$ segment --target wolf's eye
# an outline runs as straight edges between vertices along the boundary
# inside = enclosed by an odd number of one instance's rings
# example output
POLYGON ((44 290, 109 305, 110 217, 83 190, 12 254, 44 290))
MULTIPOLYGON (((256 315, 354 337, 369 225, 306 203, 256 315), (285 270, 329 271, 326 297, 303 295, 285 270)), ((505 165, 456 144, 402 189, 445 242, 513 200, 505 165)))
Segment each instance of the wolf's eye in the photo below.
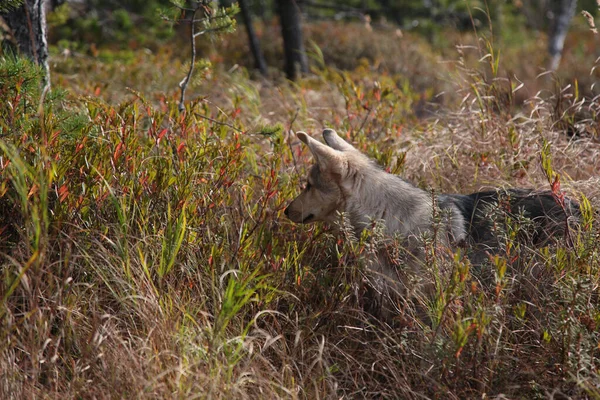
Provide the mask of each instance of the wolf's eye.
POLYGON ((305 186, 304 190, 310 190, 311 186, 310 182, 307 182, 305 186))

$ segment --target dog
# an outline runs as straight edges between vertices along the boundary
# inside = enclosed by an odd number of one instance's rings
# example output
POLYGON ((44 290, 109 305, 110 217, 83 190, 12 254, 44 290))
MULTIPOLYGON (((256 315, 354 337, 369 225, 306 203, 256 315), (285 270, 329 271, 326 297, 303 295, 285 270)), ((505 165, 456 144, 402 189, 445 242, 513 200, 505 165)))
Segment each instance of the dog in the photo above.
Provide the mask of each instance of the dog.
MULTIPOLYGON (((410 269, 417 271, 424 261, 423 238, 434 234, 438 243, 450 249, 457 247, 465 247, 472 263, 479 265, 502 247, 502 238, 498 226, 498 214, 520 221, 527 221, 520 235, 536 246, 541 246, 557 237, 568 235, 569 223, 580 217, 577 203, 567 198, 560 199, 548 191, 537 192, 529 189, 500 189, 467 194, 445 194, 435 195, 417 187, 396 175, 388 173, 331 129, 326 129, 322 132, 325 145, 303 132, 297 132, 297 137, 309 148, 316 162, 310 169, 304 190, 288 205, 284 212, 291 221, 302 224, 324 222, 337 225, 345 218, 357 237, 375 222, 382 225, 385 237, 398 237, 408 251, 408 264, 410 269)), ((370 268, 392 281, 402 281, 397 268, 380 254, 370 268)))

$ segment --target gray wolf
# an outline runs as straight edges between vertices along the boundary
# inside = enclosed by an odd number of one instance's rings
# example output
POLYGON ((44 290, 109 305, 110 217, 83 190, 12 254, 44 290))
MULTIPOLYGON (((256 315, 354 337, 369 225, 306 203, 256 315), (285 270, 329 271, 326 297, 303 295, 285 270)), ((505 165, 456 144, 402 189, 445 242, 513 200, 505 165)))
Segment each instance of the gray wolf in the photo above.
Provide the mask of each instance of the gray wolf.
MULTIPOLYGON (((410 255, 409 267, 413 270, 423 264, 422 237, 436 234, 438 242, 450 248, 461 246, 467 249, 473 263, 482 263, 491 252, 498 251, 501 244, 493 214, 500 211, 516 220, 527 220, 529 224, 522 234, 534 245, 539 246, 567 233, 569 220, 578 218, 579 211, 576 203, 567 198, 561 204, 550 191, 538 192, 528 189, 502 189, 479 192, 466 195, 456 194, 445 194, 435 195, 417 187, 398 176, 386 172, 331 129, 324 129, 323 134, 325 145, 303 132, 298 132, 297 137, 310 149, 315 161, 308 174, 305 189, 285 208, 285 214, 291 221, 304 224, 322 221, 336 225, 343 214, 357 237, 375 221, 383 225, 384 236, 400 238, 410 255)), ((379 259, 370 268, 393 280, 399 280, 397 268, 379 259)))

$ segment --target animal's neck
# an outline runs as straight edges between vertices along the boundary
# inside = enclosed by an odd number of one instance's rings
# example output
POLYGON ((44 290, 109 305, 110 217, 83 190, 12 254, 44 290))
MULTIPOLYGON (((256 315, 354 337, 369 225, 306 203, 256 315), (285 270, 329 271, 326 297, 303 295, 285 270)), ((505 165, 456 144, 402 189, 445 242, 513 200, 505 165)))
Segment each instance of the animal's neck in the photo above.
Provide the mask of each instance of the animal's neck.
POLYGON ((416 229, 431 217, 431 200, 428 193, 391 174, 379 170, 375 173, 365 174, 356 172, 349 187, 341 187, 344 194, 344 211, 357 235, 374 221, 381 220, 385 226, 387 234, 399 233, 403 236, 416 229))

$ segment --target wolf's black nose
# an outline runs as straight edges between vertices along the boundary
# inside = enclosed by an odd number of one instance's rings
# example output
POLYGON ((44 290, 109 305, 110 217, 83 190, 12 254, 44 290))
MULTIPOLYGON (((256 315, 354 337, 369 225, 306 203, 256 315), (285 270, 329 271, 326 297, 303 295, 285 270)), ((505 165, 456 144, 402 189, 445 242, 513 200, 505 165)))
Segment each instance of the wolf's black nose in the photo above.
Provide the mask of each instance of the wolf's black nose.
POLYGON ((289 208, 286 208, 284 211, 284 213, 287 217, 289 213, 289 208))

